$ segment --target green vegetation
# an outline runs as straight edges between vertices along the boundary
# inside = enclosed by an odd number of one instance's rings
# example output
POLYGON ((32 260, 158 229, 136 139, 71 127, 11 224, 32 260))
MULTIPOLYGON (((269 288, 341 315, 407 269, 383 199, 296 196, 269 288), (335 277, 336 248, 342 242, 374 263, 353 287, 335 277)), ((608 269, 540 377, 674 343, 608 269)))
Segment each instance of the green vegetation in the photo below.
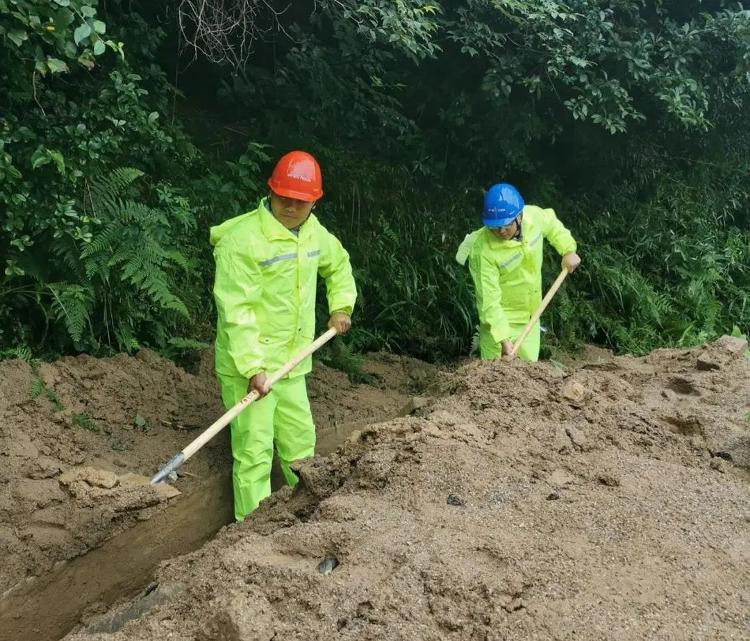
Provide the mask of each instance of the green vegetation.
POLYGON ((39 376, 35 376, 31 383, 30 395, 32 399, 36 399, 42 396, 51 403, 55 411, 61 411, 63 407, 56 393, 47 387, 44 382, 39 376))
MULTIPOLYGON (((99 354, 150 346, 174 358, 211 341, 214 316, 211 298, 212 262, 207 240, 208 226, 256 206, 275 158, 293 147, 315 152, 324 168, 326 196, 315 211, 351 252, 361 296, 347 350, 328 356, 356 370, 351 351, 389 348, 432 360, 470 352, 476 322, 470 280, 452 258, 465 233, 478 226, 482 189, 500 179, 515 183, 531 203, 553 207, 578 238, 585 264, 567 284, 545 317, 547 350, 592 341, 639 354, 662 345, 693 345, 733 330, 750 331, 750 12, 744 3, 715 0, 462 0, 455 2, 319 0, 290 3, 194 1, 0 0, 0 355, 26 358, 84 351, 99 354), (209 39, 205 30, 218 25, 240 5, 248 11, 221 39, 209 39), (197 23, 190 7, 202 8, 204 21, 197 23)), ((559 267, 551 254, 544 272, 549 283, 559 267)))
POLYGON ((98 433, 100 430, 99 426, 97 425, 95 421, 85 414, 74 414, 72 417, 72 422, 74 426, 80 427, 86 430, 91 432, 98 433))
POLYGON ((140 415, 136 415, 132 422, 134 429, 139 430, 144 432, 148 432, 151 428, 146 419, 140 415))

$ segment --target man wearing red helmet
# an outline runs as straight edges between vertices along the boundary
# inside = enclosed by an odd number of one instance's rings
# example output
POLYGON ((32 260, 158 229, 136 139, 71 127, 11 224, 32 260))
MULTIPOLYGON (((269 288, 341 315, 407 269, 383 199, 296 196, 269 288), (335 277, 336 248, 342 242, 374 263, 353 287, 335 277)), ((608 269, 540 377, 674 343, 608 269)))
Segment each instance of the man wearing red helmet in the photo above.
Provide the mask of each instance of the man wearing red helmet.
POLYGON ((294 486, 299 480, 290 467, 291 462, 314 455, 315 431, 303 376, 311 370, 311 357, 304 361, 269 390, 265 373, 277 369, 313 340, 315 328, 315 300, 318 273, 325 279, 330 317, 328 325, 343 334, 350 328, 356 290, 348 254, 337 239, 325 229, 312 212, 314 204, 323 194, 320 166, 311 154, 294 150, 281 158, 268 181, 270 194, 260 201, 258 208, 210 230, 216 265, 214 296, 217 309, 216 368, 225 407, 232 407, 252 389, 263 397, 236 417, 231 427, 235 519, 242 520, 270 493, 270 477, 274 445, 287 483, 294 486))

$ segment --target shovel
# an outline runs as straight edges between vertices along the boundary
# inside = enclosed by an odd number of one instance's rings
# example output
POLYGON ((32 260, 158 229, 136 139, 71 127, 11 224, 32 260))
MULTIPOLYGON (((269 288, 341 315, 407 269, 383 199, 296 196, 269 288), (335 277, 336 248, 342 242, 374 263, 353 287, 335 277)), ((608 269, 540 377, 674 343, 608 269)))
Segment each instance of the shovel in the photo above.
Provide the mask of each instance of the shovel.
MULTIPOLYGON (((173 473, 186 461, 190 458, 249 405, 258 399, 260 395, 257 391, 253 390, 230 409, 193 441, 171 459, 167 463, 151 480, 149 484, 153 485, 163 482, 169 475, 173 473)), ((268 377, 267 382, 270 387, 287 374, 306 358, 337 335, 337 331, 331 328, 319 337, 311 344, 296 355, 278 370, 268 377)))
POLYGON ((568 268, 563 268, 561 272, 548 291, 538 308, 532 316, 530 320, 514 343, 512 350, 509 356, 510 359, 515 358, 520 347, 528 335, 535 324, 539 319, 553 297, 558 290, 569 273, 568 268))

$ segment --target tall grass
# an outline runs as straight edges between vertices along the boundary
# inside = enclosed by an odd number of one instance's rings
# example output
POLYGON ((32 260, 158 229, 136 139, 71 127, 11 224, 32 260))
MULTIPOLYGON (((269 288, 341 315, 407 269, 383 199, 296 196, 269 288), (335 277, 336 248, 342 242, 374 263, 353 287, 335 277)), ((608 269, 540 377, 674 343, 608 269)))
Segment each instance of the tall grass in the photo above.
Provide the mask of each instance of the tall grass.
MULTIPOLYGON (((746 333, 750 328, 750 232, 747 227, 747 197, 739 187, 729 195, 725 185, 675 173, 649 198, 636 202, 628 192, 612 191, 606 203, 573 198, 551 190, 540 206, 553 206, 577 238, 584 263, 556 297, 542 321, 548 330, 543 339, 543 354, 549 355, 551 349, 574 349, 586 341, 606 345, 620 352, 642 354, 661 346, 695 346, 738 327, 746 333)), ((481 191, 434 192, 413 186, 420 181, 394 168, 370 168, 350 176, 343 171, 344 184, 323 207, 322 219, 342 240, 351 254, 360 294, 349 345, 356 350, 388 349, 430 360, 446 359, 469 354, 477 326, 472 286, 468 271, 454 262, 455 250, 467 232, 480 226, 481 191)), ((560 268, 559 258, 550 247, 546 250, 543 283, 550 284, 560 268)))

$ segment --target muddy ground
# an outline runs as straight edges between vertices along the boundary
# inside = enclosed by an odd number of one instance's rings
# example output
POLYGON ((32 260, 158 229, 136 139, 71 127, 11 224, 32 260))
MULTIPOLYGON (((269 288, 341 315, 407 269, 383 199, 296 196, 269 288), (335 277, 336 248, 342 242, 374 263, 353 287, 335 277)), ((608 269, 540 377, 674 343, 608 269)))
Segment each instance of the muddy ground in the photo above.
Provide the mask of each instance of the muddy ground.
MULTIPOLYGON (((231 519, 230 458, 227 433, 220 435, 184 466, 180 480, 157 490, 132 478, 132 474, 149 476, 224 412, 212 371, 212 356, 208 351, 191 374, 153 353, 145 350, 134 357, 122 355, 104 360, 83 356, 35 366, 19 360, 0 363, 0 594, 0 637, 17 640, 25 623, 22 616, 15 631, 6 624, 21 603, 38 588, 54 592, 49 576, 65 574, 61 564, 77 558, 198 492, 221 504, 202 505, 194 514, 196 525, 205 531, 185 533, 186 514, 178 514, 183 530, 165 537, 163 556, 193 548, 231 519)), ((376 354, 365 361, 364 371, 370 375, 371 385, 352 385, 345 374, 317 364, 308 385, 322 447, 334 448, 337 434, 366 423, 397 416, 412 395, 429 385, 437 371, 417 361, 376 354)), ((37 637, 30 631, 27 638, 45 638, 42 630, 37 637)), ((101 567, 102 572, 112 572, 114 567, 101 567)))
POLYGON ((750 639, 750 363, 745 342, 728 337, 698 350, 656 352, 642 359, 624 357, 562 369, 546 364, 470 363, 445 378, 439 395, 411 402, 412 415, 357 430, 336 453, 299 464, 300 488, 276 492, 249 520, 228 527, 198 551, 163 564, 151 585, 139 596, 106 613, 90 617, 70 641, 262 641, 304 639, 512 640, 750 639))
POLYGON ((544 364, 470 363, 446 373, 411 360, 379 354, 365 361, 374 385, 352 385, 344 374, 318 365, 309 385, 322 453, 337 452, 300 464, 301 488, 279 491, 247 522, 227 527, 203 547, 187 556, 232 518, 226 434, 185 465, 183 477, 160 492, 128 480, 128 472, 148 476, 222 412, 207 353, 191 374, 150 352, 108 359, 70 358, 37 367, 16 360, 0 363, 0 640, 58 639, 77 624, 70 641, 317 639, 749 639, 750 631, 750 366, 744 342, 726 337, 711 345, 688 351, 662 350, 640 360, 595 350, 566 362, 565 368, 544 364))

